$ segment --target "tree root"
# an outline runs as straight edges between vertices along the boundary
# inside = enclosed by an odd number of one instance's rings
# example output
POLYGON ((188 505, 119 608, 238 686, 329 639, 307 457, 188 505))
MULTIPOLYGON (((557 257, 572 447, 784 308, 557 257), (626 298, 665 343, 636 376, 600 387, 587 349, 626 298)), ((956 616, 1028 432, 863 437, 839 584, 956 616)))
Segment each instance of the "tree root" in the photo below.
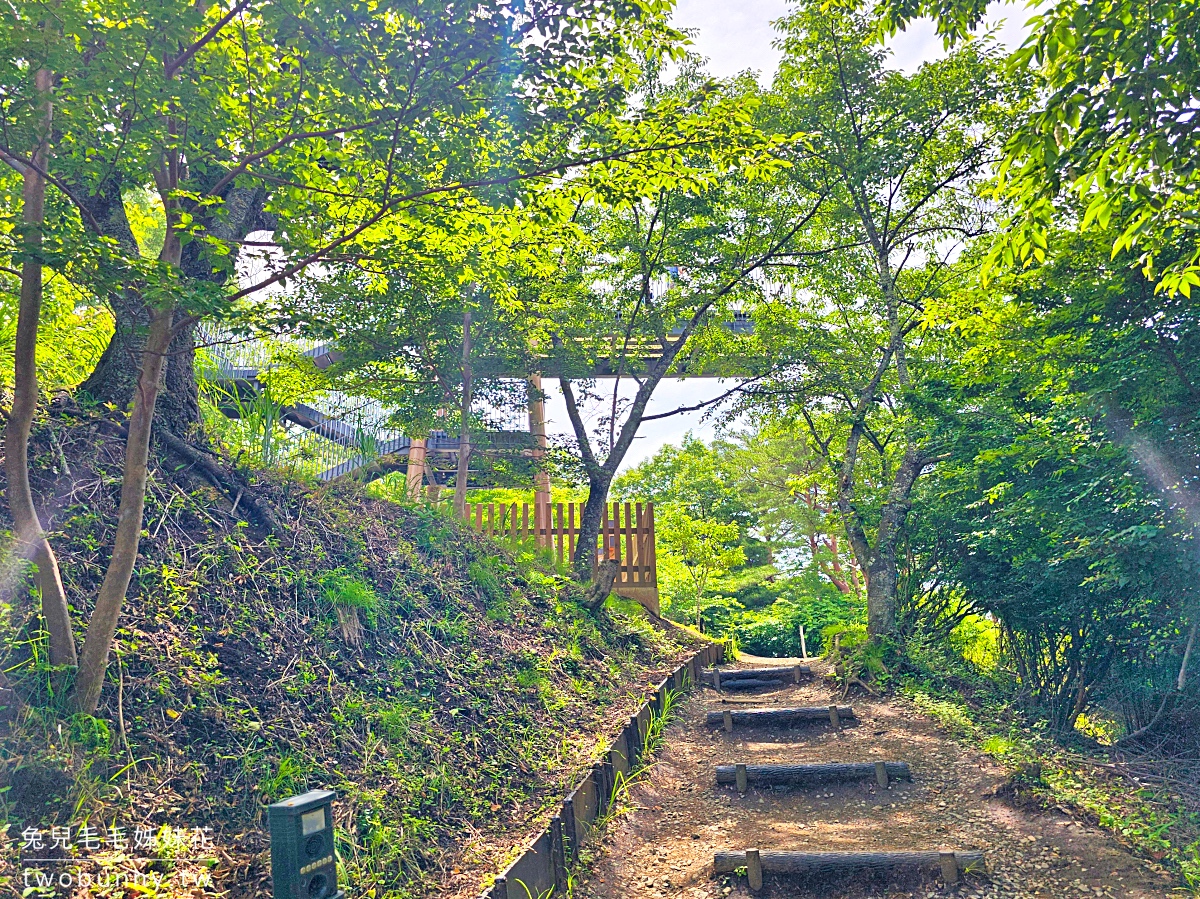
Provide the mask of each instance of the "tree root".
POLYGON ((599 563, 591 586, 587 594, 586 607, 593 613, 599 610, 611 592, 613 584, 619 571, 619 561, 612 559, 606 559, 599 563))
POLYGON ((195 467, 207 481, 229 498, 234 511, 240 506, 246 509, 256 524, 273 533, 282 533, 282 528, 271 512, 253 496, 252 491, 236 483, 233 478, 206 453, 195 447, 163 428, 155 428, 155 436, 169 451, 195 467))

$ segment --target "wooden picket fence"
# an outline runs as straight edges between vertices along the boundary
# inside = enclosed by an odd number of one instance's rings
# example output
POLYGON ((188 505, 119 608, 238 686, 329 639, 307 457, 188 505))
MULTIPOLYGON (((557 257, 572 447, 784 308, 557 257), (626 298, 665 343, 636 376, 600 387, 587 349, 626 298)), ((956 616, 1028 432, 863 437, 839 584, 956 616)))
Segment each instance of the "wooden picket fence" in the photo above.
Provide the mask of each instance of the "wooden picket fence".
MULTIPOLYGON (((615 559, 620 563, 612 592, 640 602, 657 615, 659 611, 653 503, 612 502, 606 504, 593 564, 602 559, 615 559)), ((537 546, 550 548, 559 563, 568 563, 575 553, 585 503, 467 503, 466 521, 476 530, 499 540, 534 540, 537 546)))

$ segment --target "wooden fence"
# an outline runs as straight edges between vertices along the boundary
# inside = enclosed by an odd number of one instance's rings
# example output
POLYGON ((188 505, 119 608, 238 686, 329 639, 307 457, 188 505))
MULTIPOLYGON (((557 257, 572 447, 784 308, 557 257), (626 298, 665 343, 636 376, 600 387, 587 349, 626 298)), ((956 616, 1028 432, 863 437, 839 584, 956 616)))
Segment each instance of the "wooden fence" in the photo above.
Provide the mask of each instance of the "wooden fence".
MULTIPOLYGON (((653 503, 606 503, 592 566, 602 559, 614 559, 620 562, 613 589, 616 594, 638 601, 655 615, 660 615, 656 565, 654 512, 653 503)), ((569 563, 576 550, 584 507, 583 503, 545 503, 532 505, 528 503, 468 503, 466 510, 466 520, 475 530, 501 540, 534 540, 538 546, 551 548, 558 563, 569 563)))
POLYGON ((569 872, 579 860, 580 851, 613 800, 618 776, 628 776, 644 753, 652 716, 665 710, 667 691, 688 691, 698 684, 701 669, 724 661, 724 647, 720 644, 710 644, 702 649, 661 683, 620 732, 601 759, 565 799, 545 830, 538 835, 519 857, 506 868, 482 894, 481 899, 535 899, 564 896, 568 891, 569 872))

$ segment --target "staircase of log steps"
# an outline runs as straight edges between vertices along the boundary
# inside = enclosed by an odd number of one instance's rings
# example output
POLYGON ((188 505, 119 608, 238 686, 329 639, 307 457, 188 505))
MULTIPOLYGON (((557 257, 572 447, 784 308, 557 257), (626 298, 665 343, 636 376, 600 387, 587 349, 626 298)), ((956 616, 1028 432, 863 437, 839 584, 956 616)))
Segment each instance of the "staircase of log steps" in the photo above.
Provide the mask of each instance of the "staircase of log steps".
MULTIPOLYGON (((987 871, 982 852, 940 847, 914 851, 840 852, 791 851, 747 846, 714 853, 714 873, 720 875, 745 870, 750 892, 762 891, 764 873, 784 878, 810 879, 849 876, 865 872, 886 874, 916 870, 938 872, 946 885, 957 885, 964 874, 987 871)), ((913 780, 912 772, 904 761, 857 762, 849 760, 835 763, 762 765, 739 763, 715 766, 715 781, 719 788, 734 787, 740 794, 761 787, 806 788, 874 779, 884 791, 894 782, 913 780)), ((823 706, 741 708, 707 713, 706 724, 731 733, 737 728, 790 727, 806 723, 819 723, 837 729, 858 719, 852 707, 836 704, 823 706)), ((713 667, 702 671, 701 682, 719 693, 776 689, 800 683, 814 675, 810 666, 800 663, 734 668, 713 667)))

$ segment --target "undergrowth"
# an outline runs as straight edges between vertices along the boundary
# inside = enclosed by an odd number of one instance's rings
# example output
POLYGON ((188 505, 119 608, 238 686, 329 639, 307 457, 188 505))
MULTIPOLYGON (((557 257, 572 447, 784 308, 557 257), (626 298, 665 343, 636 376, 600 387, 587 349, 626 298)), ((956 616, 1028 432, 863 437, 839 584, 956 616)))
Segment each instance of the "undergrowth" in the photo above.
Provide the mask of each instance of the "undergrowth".
MULTIPOLYGON (((902 679, 900 692, 956 739, 985 753, 1009 770, 1008 798, 1017 804, 1058 809, 1081 816, 1113 833, 1129 849, 1153 862, 1160 871, 1175 873, 1194 893, 1200 896, 1200 815, 1190 810, 1182 797, 1164 785, 1139 776, 1101 747, 1068 746, 1054 739, 1046 722, 1029 714, 969 670, 960 672, 971 682, 958 679, 951 683, 918 652, 908 676, 902 679)), ((962 669, 961 661, 943 660, 942 672, 962 669)))
MULTIPOLYGON (((510 551, 429 509, 397 506, 351 486, 310 487, 265 475, 250 477, 251 489, 281 525, 273 534, 241 522, 228 498, 171 460, 160 460, 150 480, 141 553, 119 629, 101 708, 95 718, 67 714, 60 674, 48 668, 35 604, 18 578, 0 602, 0 687, 18 698, 16 714, 0 715, 0 889, 23 882, 18 862, 32 852, 23 834, 70 826, 72 833, 148 830, 154 839, 137 850, 53 849, 53 872, 161 876, 136 888, 155 896, 263 896, 269 868, 265 805, 317 786, 336 790, 335 824, 342 879, 360 897, 405 899, 444 890, 471 892, 543 819, 655 682, 687 653, 680 640, 631 610, 613 607, 597 619, 577 605, 574 585, 535 550, 510 551)), ((93 426, 58 430, 65 462, 35 439, 36 492, 55 499, 51 528, 77 625, 86 620, 107 560, 119 491, 120 445, 93 426)), ((29 895, 70 895, 35 883, 29 895)), ((125 895, 103 886, 91 895, 125 895)))

